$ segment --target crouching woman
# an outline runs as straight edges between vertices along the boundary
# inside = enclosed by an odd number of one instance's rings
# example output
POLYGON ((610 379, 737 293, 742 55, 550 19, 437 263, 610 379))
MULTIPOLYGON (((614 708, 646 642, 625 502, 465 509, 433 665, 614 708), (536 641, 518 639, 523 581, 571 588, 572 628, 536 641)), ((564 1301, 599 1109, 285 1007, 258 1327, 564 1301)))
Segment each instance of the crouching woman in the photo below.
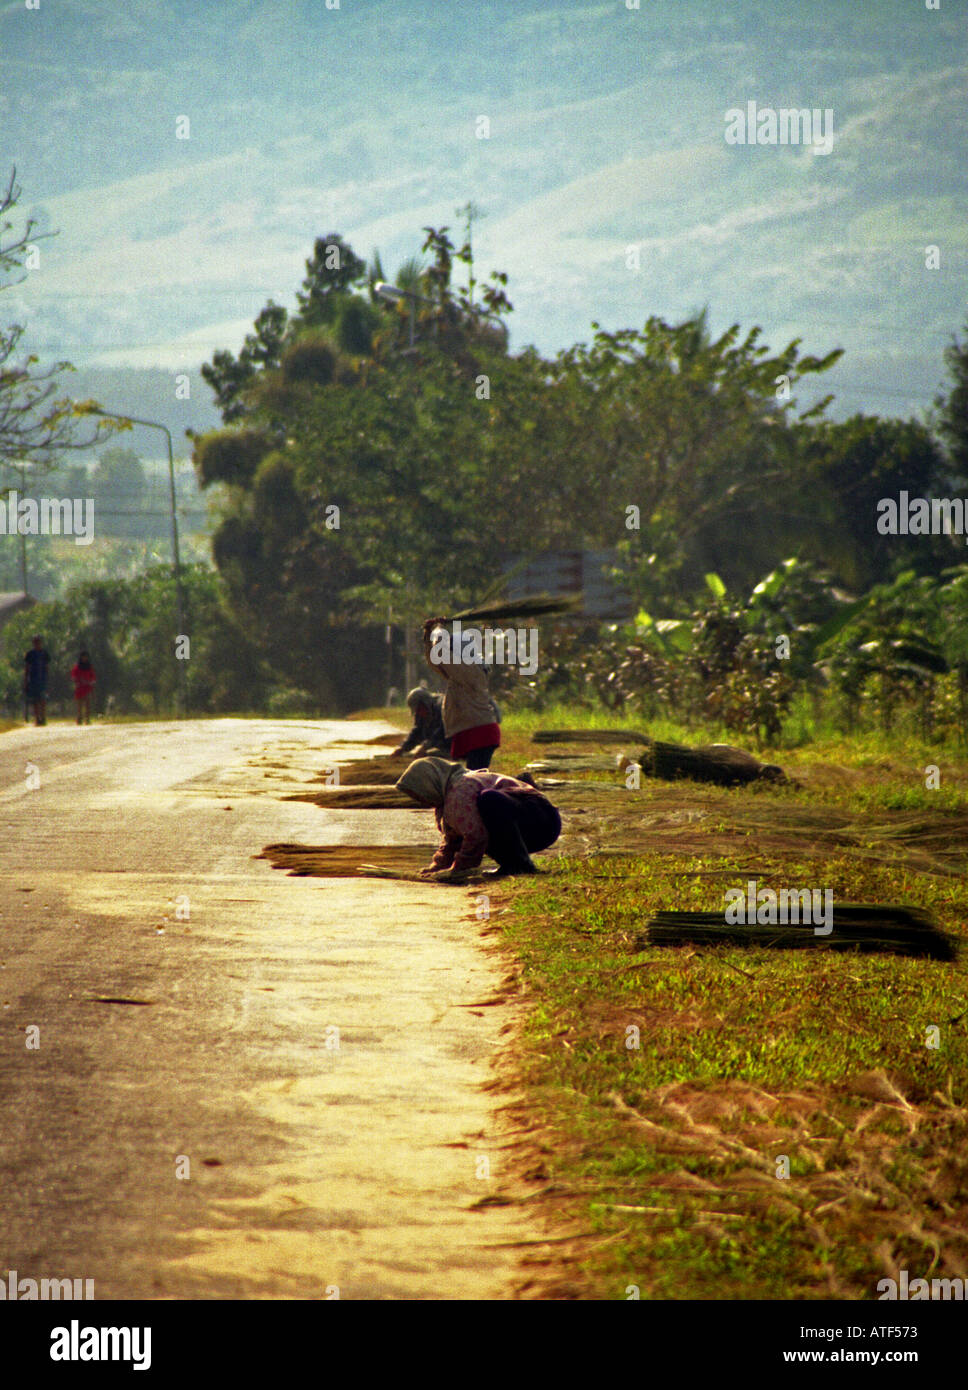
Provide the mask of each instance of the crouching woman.
POLYGON ((395 785, 420 804, 433 808, 442 839, 432 861, 421 873, 451 879, 460 877, 479 866, 485 853, 497 862, 498 868, 491 872, 493 877, 538 873, 530 854, 547 848, 557 840, 561 831, 560 813, 541 792, 527 783, 483 769, 467 770, 461 764, 436 757, 424 757, 412 763, 395 785))

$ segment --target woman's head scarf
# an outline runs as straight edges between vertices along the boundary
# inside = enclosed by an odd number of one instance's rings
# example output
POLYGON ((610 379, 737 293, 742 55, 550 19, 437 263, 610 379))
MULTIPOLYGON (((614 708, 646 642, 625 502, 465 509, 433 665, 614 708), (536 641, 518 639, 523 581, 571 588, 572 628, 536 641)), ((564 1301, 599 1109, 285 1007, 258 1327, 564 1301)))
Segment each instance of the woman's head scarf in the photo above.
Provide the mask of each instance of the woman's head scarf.
POLYGON ((419 705, 429 709, 433 708, 435 702, 433 693, 428 689, 424 687, 418 687, 410 691, 407 697, 407 704, 412 714, 415 713, 415 708, 419 705))
POLYGON ((441 808, 448 790, 467 773, 465 767, 461 764, 438 757, 422 757, 413 762, 395 784, 397 788, 425 805, 441 808))

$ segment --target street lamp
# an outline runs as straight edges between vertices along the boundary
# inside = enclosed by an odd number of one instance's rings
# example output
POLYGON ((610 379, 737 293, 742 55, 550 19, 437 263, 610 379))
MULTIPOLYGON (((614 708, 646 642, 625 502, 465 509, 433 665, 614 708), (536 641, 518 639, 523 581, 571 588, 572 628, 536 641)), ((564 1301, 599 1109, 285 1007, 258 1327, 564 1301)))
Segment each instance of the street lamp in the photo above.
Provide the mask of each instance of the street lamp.
MULTIPOLYGON (((409 335, 408 352, 414 350, 415 338, 415 303, 419 302, 436 308, 436 301, 412 291, 402 289, 383 281, 377 281, 374 286, 374 293, 388 301, 397 303, 406 298, 409 305, 409 335)), ((416 654, 413 648, 413 635, 411 621, 405 617, 404 622, 404 646, 405 684, 408 691, 415 680, 416 654)), ((388 620, 388 634, 390 631, 390 624, 388 620)))
POLYGON ((391 302, 397 302, 406 298, 409 302, 409 342, 408 346, 411 350, 414 346, 415 310, 415 302, 420 302, 434 306, 435 301, 411 291, 402 289, 383 281, 378 281, 374 286, 374 293, 391 302))
MULTIPOLYGON (((26 531, 18 529, 20 533, 20 550, 22 587, 24 595, 27 596, 28 588, 28 573, 26 539, 26 531)), ((18 462, 7 464, 11 469, 20 474, 20 481, 21 497, 27 494, 27 469, 34 467, 31 461, 22 459, 18 462)))
MULTIPOLYGON (((383 281, 377 281, 373 287, 374 293, 386 301, 397 303, 406 298, 409 306, 409 335, 408 352, 413 352, 415 340, 415 304, 419 302, 435 308, 439 307, 436 301, 413 291, 403 289, 383 281)), ((413 648, 413 635, 410 622, 405 620, 404 632, 405 636, 404 650, 405 680, 408 690, 415 677, 416 654, 413 648)), ((505 349, 508 341, 507 328, 493 313, 477 310, 476 313, 485 320, 493 320, 503 334, 505 349)))
MULTIPOLYGON (((135 425, 162 430, 166 436, 168 459, 173 560, 176 588, 176 617, 179 636, 184 633, 184 618, 185 614, 176 512, 176 495, 174 473, 172 436, 167 426, 161 423, 108 411, 98 406, 91 406, 89 413, 135 425)), ((183 715, 188 711, 187 686, 184 662, 179 659, 179 680, 183 715)))

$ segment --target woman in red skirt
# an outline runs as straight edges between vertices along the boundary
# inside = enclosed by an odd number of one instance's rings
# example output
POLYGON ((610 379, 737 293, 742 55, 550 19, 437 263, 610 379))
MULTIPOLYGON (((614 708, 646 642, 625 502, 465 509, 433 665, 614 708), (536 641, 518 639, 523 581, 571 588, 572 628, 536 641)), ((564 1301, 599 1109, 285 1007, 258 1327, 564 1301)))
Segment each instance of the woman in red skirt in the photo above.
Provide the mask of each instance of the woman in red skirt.
POLYGON ((441 649, 445 648, 449 657, 456 655, 450 650, 449 631, 446 619, 427 619, 423 629, 425 654, 429 665, 446 683, 442 708, 445 735, 450 741, 450 755, 453 760, 462 760, 470 770, 487 768, 501 740, 497 708, 489 693, 487 677, 481 664, 442 659, 441 649), (446 643, 435 641, 434 632, 441 629, 449 635, 446 643))

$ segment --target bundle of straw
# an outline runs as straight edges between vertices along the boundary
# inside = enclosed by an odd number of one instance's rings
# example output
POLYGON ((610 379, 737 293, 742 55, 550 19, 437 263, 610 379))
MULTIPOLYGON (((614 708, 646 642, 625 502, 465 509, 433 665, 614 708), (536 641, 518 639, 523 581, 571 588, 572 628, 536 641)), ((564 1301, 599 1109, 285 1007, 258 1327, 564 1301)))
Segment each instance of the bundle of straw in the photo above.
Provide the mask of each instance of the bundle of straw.
POLYGON ((589 728, 587 729, 537 730, 532 734, 532 742, 539 743, 585 742, 590 743, 641 743, 647 741, 648 736, 640 731, 629 729, 609 729, 589 728))
POLYGON ((723 912, 662 911, 655 915, 636 939, 635 948, 640 951, 648 946, 715 945, 771 947, 781 949, 824 949, 890 953, 952 961, 957 953, 955 943, 937 927, 932 917, 922 910, 905 906, 872 904, 834 904, 830 935, 816 936, 813 926, 799 924, 775 925, 726 923, 723 912))
POLYGON ((460 619, 486 619, 505 620, 532 617, 556 616, 575 611, 581 608, 583 601, 582 591, 555 597, 544 594, 515 599, 496 600, 476 606, 446 617, 443 621, 450 622, 460 619))

